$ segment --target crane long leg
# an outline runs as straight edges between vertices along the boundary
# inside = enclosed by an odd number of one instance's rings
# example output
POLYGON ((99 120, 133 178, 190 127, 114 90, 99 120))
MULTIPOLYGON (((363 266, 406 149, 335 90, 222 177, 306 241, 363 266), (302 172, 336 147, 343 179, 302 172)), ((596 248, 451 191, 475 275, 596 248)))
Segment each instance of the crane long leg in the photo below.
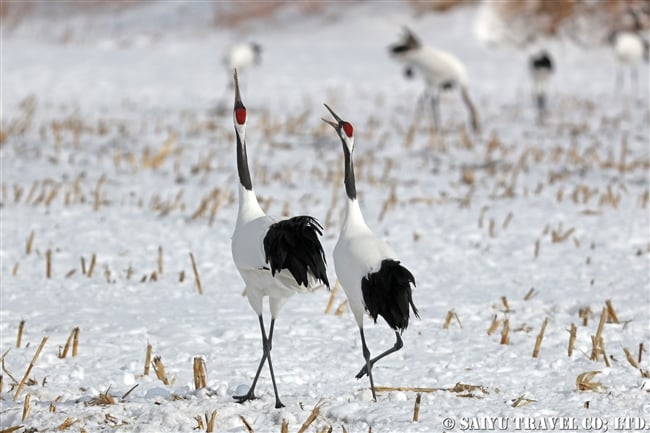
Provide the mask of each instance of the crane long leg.
POLYGON ((546 96, 544 92, 540 91, 541 92, 538 92, 536 96, 536 100, 538 119, 538 123, 540 124, 544 123, 544 118, 546 114, 546 96))
MULTIPOLYGON (((376 362, 388 355, 395 352, 399 350, 403 347, 403 342, 398 332, 395 332, 396 340, 394 346, 369 361, 370 367, 372 368, 376 362)), ((359 372, 356 376, 357 379, 359 379, 369 372, 366 364, 359 372)))
POLYGON ((267 351, 268 364, 270 372, 276 401, 275 408, 285 407, 283 403, 280 401, 276 383, 270 354, 272 346, 272 340, 275 321, 275 318, 272 318, 271 321, 268 340, 268 353, 267 351))
POLYGON ((284 407, 279 398, 272 365, 270 354, 272 347, 272 339, 275 320, 272 318, 268 337, 267 339, 262 315, 259 315, 259 320, 262 337, 263 354, 256 372, 256 374, 249 390, 246 394, 232 397, 240 403, 250 400, 255 399, 254 390, 263 366, 268 358, 269 367, 276 399, 276 408, 284 407))
POLYGON ((434 126, 437 132, 438 128, 439 130, 440 123, 440 119, 439 96, 436 92, 431 95, 431 100, 433 116, 434 126))
POLYGON ((369 378, 371 389, 374 401, 376 401, 376 395, 372 373, 372 366, 370 358, 370 353, 365 340, 364 332, 362 327, 360 327, 360 333, 362 344, 363 355, 366 363, 365 367, 369 378))
POLYGON ((619 65, 616 72, 616 77, 615 86, 616 86, 615 90, 616 92, 620 92, 623 86, 623 67, 619 65))

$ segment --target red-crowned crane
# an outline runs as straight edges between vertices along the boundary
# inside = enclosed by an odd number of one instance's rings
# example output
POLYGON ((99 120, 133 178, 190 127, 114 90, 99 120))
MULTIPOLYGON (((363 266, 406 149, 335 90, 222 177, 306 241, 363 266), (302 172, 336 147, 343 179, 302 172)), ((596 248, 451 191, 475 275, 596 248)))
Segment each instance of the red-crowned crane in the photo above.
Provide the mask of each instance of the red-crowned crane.
MULTIPOLYGON (((223 59, 223 64, 227 71, 229 77, 233 70, 237 70, 241 72, 255 65, 258 65, 261 61, 262 48, 260 44, 253 42, 240 42, 231 46, 223 59)), ((229 79, 230 87, 232 87, 232 83, 229 79)))
POLYGON ((644 61, 648 61, 650 57, 650 44, 646 36, 642 35, 643 27, 638 12, 631 8, 627 8, 627 12, 632 19, 632 25, 630 29, 626 30, 616 30, 609 35, 609 41, 613 46, 614 50, 619 66, 616 76, 616 83, 617 91, 621 91, 623 84, 623 74, 625 68, 629 68, 634 86, 635 92, 638 88, 638 73, 637 69, 638 65, 644 61))
POLYGON ((477 112, 468 92, 468 79, 466 69, 459 59, 450 53, 431 47, 423 46, 419 40, 408 28, 404 28, 405 33, 401 41, 389 47, 390 53, 406 65, 405 74, 409 78, 415 74, 419 74, 426 84, 425 94, 429 93, 431 98, 434 122, 437 129, 440 125, 439 104, 439 99, 441 91, 459 88, 462 99, 468 109, 471 127, 475 132, 479 130, 479 122, 477 112))
POLYGON ((411 284, 415 285, 415 280, 411 272, 401 264, 392 248, 382 240, 375 236, 365 222, 357 198, 352 154, 354 147, 353 125, 341 119, 329 106, 325 105, 336 121, 323 120, 334 128, 341 141, 344 155, 344 184, 347 198, 345 215, 340 234, 333 253, 336 274, 344 290, 360 332, 364 360, 365 364, 356 376, 358 379, 368 374, 373 398, 376 402, 376 395, 372 370, 374 363, 404 346, 400 335, 408 326, 411 308, 415 316, 419 318, 418 312, 413 302, 411 284), (395 332, 396 341, 393 347, 371 359, 364 335, 363 320, 366 311, 375 322, 380 315, 395 332))
POLYGON ((533 90, 537 111, 539 123, 542 123, 547 111, 547 88, 548 82, 554 70, 554 66, 552 58, 548 51, 542 49, 537 53, 531 56, 529 62, 529 67, 533 83, 533 90))
POLYGON ((266 215, 260 206, 253 188, 248 164, 245 134, 247 115, 246 109, 241 99, 236 70, 234 74, 235 96, 233 116, 236 140, 236 155, 239 184, 239 209, 231 246, 234 263, 245 283, 248 301, 258 317, 262 340, 262 356, 253 381, 247 393, 233 397, 240 402, 256 398, 254 392, 262 367, 268 362, 275 398, 275 408, 284 407, 279 397, 271 359, 272 343, 275 321, 283 305, 293 294, 311 292, 323 286, 329 287, 324 251, 318 237, 322 234, 322 228, 316 219, 310 216, 298 216, 282 220, 274 219, 266 215), (271 316, 270 327, 267 336, 263 318, 263 299, 268 296, 271 316))

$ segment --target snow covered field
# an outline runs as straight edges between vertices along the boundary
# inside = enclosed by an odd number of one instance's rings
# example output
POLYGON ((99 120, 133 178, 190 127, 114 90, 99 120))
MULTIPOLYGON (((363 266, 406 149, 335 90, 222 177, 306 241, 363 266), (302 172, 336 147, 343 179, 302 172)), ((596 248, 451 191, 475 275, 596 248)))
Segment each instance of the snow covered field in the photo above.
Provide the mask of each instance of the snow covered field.
MULTIPOLYGON (((489 430, 489 417, 499 417, 495 426, 512 431, 563 417, 577 430, 614 430, 629 421, 650 426, 649 174, 649 96, 647 63, 641 67, 639 89, 615 93, 615 58, 606 46, 585 49, 559 40, 546 43, 559 66, 551 85, 550 115, 545 125, 536 125, 526 66, 529 50, 485 48, 471 33, 477 8, 419 16, 400 3, 331 4, 320 14, 301 17, 287 10, 271 21, 253 21, 235 29, 212 25, 210 3, 154 3, 107 14, 67 14, 51 19, 36 14, 2 35, 2 201, 0 349, 3 355, 0 428, 23 426, 15 431, 191 431, 216 410, 214 431, 246 432, 279 432, 285 419, 291 432, 298 431, 317 404, 321 412, 306 431, 423 432, 489 430), (262 64, 241 74, 243 96, 249 115, 247 142, 255 189, 270 215, 310 213, 324 223, 330 281, 336 281, 331 256, 344 206, 340 141, 319 118, 328 116, 323 102, 355 126, 357 187, 368 224, 393 246, 417 280, 414 301, 421 315, 404 334, 405 348, 375 366, 375 384, 390 388, 372 402, 367 380, 354 379, 363 359, 356 325, 338 293, 327 315, 328 292, 292 297, 277 320, 273 351, 279 393, 287 407, 276 411, 267 368, 256 389, 260 399, 241 405, 231 398, 251 383, 261 352, 257 319, 243 294, 243 283, 232 262, 229 244, 237 209, 234 135, 230 110, 233 96, 220 58, 238 37, 263 44, 262 64), (466 114, 458 95, 450 94, 442 101, 442 131, 430 130, 430 111, 416 105, 422 82, 405 80, 400 66, 388 57, 386 47, 398 38, 406 23, 427 43, 455 52, 467 66, 482 125, 479 135, 466 132, 466 114), (144 371, 147 343, 163 363, 169 384, 144 371), (601 331, 605 357, 590 360, 601 314, 609 299, 611 307, 601 331), (194 389, 193 358, 205 360, 208 387, 194 389), (73 329, 79 327, 77 354, 59 357, 73 329), (48 338, 21 391, 17 387, 44 337, 48 338), (577 376, 592 370, 602 386, 576 385, 577 376), (417 388, 423 388, 418 422, 412 422, 417 388), (538 357, 531 356, 544 321, 546 325, 538 357), (567 354, 572 323, 577 327, 573 355, 567 354), (203 293, 199 294, 190 254, 194 257, 203 293), (20 321, 25 321, 20 348, 15 347, 20 321), (637 369, 627 358, 636 362, 641 342, 646 347, 637 369), (22 419, 27 395, 31 412, 22 419)), ((367 325, 366 337, 373 354, 393 345, 393 333, 382 323, 367 325)))

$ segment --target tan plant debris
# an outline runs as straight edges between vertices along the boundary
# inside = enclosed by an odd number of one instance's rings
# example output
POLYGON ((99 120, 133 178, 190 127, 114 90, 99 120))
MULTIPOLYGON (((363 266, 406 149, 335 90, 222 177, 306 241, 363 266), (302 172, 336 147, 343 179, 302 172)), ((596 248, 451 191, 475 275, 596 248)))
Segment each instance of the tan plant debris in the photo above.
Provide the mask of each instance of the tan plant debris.
POLYGON ((76 421, 69 417, 67 417, 63 422, 63 423, 59 425, 56 429, 62 431, 67 429, 73 425, 76 421))
POLYGON ((501 322, 497 319, 497 315, 495 314, 491 322, 490 326, 487 331, 488 336, 495 332, 501 322))
POLYGON ((21 392, 24 385, 28 378, 29 374, 35 365, 44 346, 48 339, 48 337, 44 336, 31 361, 23 377, 23 378, 19 384, 13 399, 15 401, 17 400, 21 392))
POLYGON ((644 344, 643 342, 639 344, 638 354, 637 361, 639 363, 643 362, 642 361, 642 355, 645 350, 644 348, 644 344))
POLYGON ((609 300, 606 300, 606 306, 608 314, 607 321, 609 323, 616 323, 616 324, 620 323, 612 304, 611 299, 607 299, 609 300))
POLYGON ((536 400, 526 398, 522 395, 514 399, 512 405, 511 403, 511 407, 515 408, 518 407, 522 407, 530 404, 534 402, 536 402, 536 400))
POLYGON ((601 371, 590 371, 579 374, 576 379, 576 389, 582 392, 586 391, 601 392, 599 391, 607 388, 600 382, 593 380, 597 374, 601 373, 601 371))
POLYGON ((623 348, 624 352, 629 363, 635 368, 639 368, 639 366, 637 362, 634 358, 631 353, 627 348, 623 348))
POLYGON ((590 307, 584 307, 579 309, 579 316, 582 320, 582 326, 587 326, 588 324, 589 319, 592 313, 590 307))
POLYGON ((205 415, 207 425, 206 428, 206 433, 211 433, 215 431, 215 427, 217 411, 213 410, 210 415, 209 418, 207 412, 205 415))
POLYGON ((335 316, 341 316, 344 312, 348 304, 348 300, 346 298, 338 307, 335 312, 335 316))
POLYGON ((144 366, 144 376, 149 375, 149 371, 151 363, 152 351, 152 345, 148 342, 146 349, 145 361, 144 366))
POLYGON ((203 290, 196 263, 194 256, 192 252, 190 252, 190 256, 192 265, 192 268, 194 273, 196 285, 199 293, 201 295, 203 294, 203 290))
POLYGON ((19 323, 18 331, 17 335, 16 344, 16 348, 20 348, 22 343, 22 338, 25 324, 25 320, 21 320, 19 323))
POLYGON ((298 433, 304 433, 308 428, 317 418, 320 413, 320 408, 322 407, 322 403, 320 403, 315 405, 310 414, 301 427, 298 431, 298 433))
POLYGON ((109 393, 110 389, 110 385, 105 393, 101 393, 96 397, 89 400, 88 405, 99 406, 104 406, 117 404, 115 398, 109 393))
POLYGON ((194 379, 195 389, 205 388, 207 385, 206 370, 206 366, 204 358, 200 357, 194 357, 193 362, 193 375, 194 379))
POLYGON ((536 293, 534 288, 531 288, 524 297, 523 299, 526 301, 530 300, 536 293))
POLYGON ((413 419, 412 417, 413 422, 418 422, 419 420, 420 409, 422 393, 417 393, 416 396, 415 405, 414 403, 413 419))
POLYGON ((448 329, 451 322, 454 318, 455 318, 457 322, 461 329, 463 328, 458 316, 454 309, 448 311, 445 321, 443 325, 443 329, 448 329))
POLYGON ((243 415, 240 415, 240 418, 246 428, 248 432, 249 433, 254 433, 254 431, 252 427, 249 422, 245 419, 243 415))
POLYGON ((340 288, 340 283, 338 279, 337 279, 335 284, 331 291, 329 299, 325 309, 324 314, 328 315, 330 311, 333 306, 334 301, 337 294, 340 288))
POLYGON ((503 327, 501 337, 500 344, 505 345, 509 344, 509 319, 505 319, 503 325, 503 327))
POLYGON ((31 401, 31 394, 27 394, 25 398, 23 409, 22 417, 22 421, 25 421, 29 415, 31 410, 30 399, 31 401))
POLYGON ((537 358, 538 357, 545 331, 546 327, 548 323, 548 318, 545 318, 540 331, 536 339, 536 341, 532 356, 533 358, 537 358))
POLYGON ((570 334, 568 350, 568 356, 571 357, 572 355, 575 343, 577 331, 577 329, 574 323, 571 323, 570 334))
POLYGON ((170 383, 165 371, 164 365, 162 361, 160 356, 157 356, 153 358, 152 365, 155 373, 158 379, 162 381, 164 385, 169 385, 170 383))

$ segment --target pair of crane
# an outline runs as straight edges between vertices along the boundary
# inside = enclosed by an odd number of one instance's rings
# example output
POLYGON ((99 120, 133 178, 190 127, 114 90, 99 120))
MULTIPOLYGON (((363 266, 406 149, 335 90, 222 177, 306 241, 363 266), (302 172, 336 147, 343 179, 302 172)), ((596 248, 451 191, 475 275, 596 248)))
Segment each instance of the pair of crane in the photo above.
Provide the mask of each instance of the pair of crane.
MULTIPOLYGON (((241 97, 237 75, 234 71, 235 97, 233 116, 236 140, 236 154, 239 183, 239 209, 231 246, 234 263, 245 283, 248 301, 258 317, 262 340, 262 356, 253 381, 247 393, 233 397, 241 403, 255 398, 255 388, 263 366, 268 363, 275 396, 275 408, 284 407, 279 397, 271 358, 272 342, 276 318, 285 302, 295 293, 307 293, 329 285, 323 248, 318 238, 322 233, 322 227, 314 217, 304 215, 281 220, 277 220, 265 214, 259 204, 253 188, 247 157, 246 136, 247 111, 241 97), (269 297, 270 325, 267 335, 263 317, 263 299, 269 297)), ((372 369, 375 362, 404 347, 400 334, 408 327, 411 309, 417 318, 418 312, 413 302, 411 285, 415 285, 415 280, 411 272, 401 264, 391 247, 374 235, 364 220, 357 198, 352 154, 354 149, 354 129, 351 123, 342 119, 329 107, 325 105, 336 121, 323 120, 334 128, 342 144, 345 167, 344 185, 347 198, 345 218, 333 254, 336 273, 345 292, 360 333, 364 363, 356 378, 368 376, 374 401, 376 397, 372 369), (394 331, 396 340, 391 348, 372 358, 365 340, 363 325, 365 311, 376 322, 380 315, 394 331)))

